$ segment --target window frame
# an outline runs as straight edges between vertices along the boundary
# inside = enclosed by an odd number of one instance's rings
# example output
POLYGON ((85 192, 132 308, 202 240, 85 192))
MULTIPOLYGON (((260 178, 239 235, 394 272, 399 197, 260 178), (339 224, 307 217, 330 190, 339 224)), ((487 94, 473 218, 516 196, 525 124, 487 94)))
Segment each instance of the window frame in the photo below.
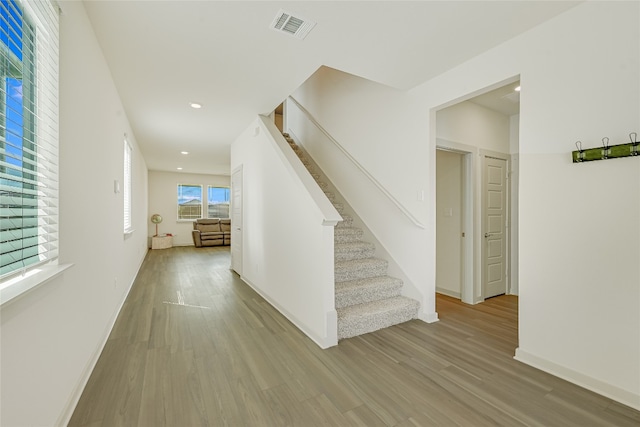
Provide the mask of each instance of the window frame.
POLYGON ((203 219, 204 208, 203 206, 204 202, 203 185, 201 184, 182 184, 178 183, 177 186, 177 199, 176 197, 177 205, 177 221, 182 222, 191 222, 197 219, 203 219), (181 212, 180 214, 181 206, 180 199, 182 195, 181 192, 181 187, 198 187, 200 192, 199 217, 192 216, 186 217, 181 217, 181 212))
POLYGON ((208 219, 213 218, 226 218, 224 219, 230 218, 230 212, 231 214, 230 205, 230 187, 226 186, 211 185, 207 185, 206 199, 206 207, 207 205, 206 214, 208 219), (227 191, 227 217, 217 216, 209 216, 211 201, 209 197, 209 193, 210 189, 223 189, 227 191))

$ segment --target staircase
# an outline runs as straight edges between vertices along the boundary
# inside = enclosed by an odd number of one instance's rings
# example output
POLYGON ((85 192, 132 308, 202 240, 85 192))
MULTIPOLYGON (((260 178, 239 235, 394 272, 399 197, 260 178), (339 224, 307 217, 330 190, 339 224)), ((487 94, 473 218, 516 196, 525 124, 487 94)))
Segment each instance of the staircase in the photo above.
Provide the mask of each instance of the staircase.
POLYGON ((328 186, 315 171, 303 151, 288 134, 283 134, 286 140, 344 219, 335 228, 334 234, 335 268, 335 306, 337 313, 338 339, 348 338, 371 332, 417 318, 419 302, 401 295, 402 281, 387 275, 387 261, 375 257, 375 245, 362 240, 363 230, 353 226, 353 218, 343 212, 345 206, 335 201, 335 195, 328 190, 328 186))

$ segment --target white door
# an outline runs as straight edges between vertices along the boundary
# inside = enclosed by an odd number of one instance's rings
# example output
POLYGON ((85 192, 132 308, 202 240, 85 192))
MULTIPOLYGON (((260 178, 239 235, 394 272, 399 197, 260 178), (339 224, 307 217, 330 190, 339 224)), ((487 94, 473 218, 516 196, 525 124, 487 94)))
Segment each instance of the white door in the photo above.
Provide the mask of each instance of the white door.
POLYGON ((243 217, 243 206, 242 202, 243 182, 243 174, 242 167, 240 167, 233 172, 231 182, 231 190, 232 194, 231 207, 232 211, 231 218, 231 268, 240 275, 242 275, 242 249, 243 237, 242 233, 243 217))
POLYGON ((506 160, 486 156, 484 159, 483 182, 483 236, 484 241, 483 256, 483 297, 488 298, 506 293, 506 239, 506 225, 507 211, 506 206, 507 184, 507 164, 506 160))

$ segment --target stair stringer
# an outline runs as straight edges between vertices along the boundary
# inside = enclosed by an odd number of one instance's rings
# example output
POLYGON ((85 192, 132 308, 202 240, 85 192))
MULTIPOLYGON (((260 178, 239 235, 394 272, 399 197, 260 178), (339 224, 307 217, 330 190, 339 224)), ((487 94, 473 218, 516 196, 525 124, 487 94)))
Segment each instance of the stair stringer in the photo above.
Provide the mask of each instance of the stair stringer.
POLYGON ((375 257, 388 261, 387 273, 388 275, 402 280, 403 284, 401 291, 401 295, 414 299, 422 302, 423 296, 399 265, 391 254, 375 235, 343 196, 305 148, 301 140, 289 129, 288 133, 302 152, 311 165, 315 172, 319 174, 323 182, 327 183, 327 191, 334 193, 336 201, 344 205, 344 213, 352 217, 354 226, 362 229, 363 233, 362 240, 373 243, 375 247, 375 257))

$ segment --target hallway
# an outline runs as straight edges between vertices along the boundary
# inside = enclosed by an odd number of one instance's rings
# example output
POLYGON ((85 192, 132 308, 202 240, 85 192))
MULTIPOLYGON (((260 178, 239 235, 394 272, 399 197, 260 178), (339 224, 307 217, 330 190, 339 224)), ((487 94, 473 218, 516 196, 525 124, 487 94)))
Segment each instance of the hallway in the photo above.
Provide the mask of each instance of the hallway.
POLYGON ((69 426, 352 426, 496 426, 542 425, 549 426, 636 426, 640 421, 640 413, 516 361, 512 358, 517 342, 517 297, 498 297, 476 306, 466 306, 451 298, 438 296, 437 309, 441 320, 431 325, 415 320, 377 332, 341 341, 338 346, 323 351, 229 270, 229 252, 227 247, 197 248, 177 247, 170 249, 149 251, 94 371, 75 410, 69 426))

